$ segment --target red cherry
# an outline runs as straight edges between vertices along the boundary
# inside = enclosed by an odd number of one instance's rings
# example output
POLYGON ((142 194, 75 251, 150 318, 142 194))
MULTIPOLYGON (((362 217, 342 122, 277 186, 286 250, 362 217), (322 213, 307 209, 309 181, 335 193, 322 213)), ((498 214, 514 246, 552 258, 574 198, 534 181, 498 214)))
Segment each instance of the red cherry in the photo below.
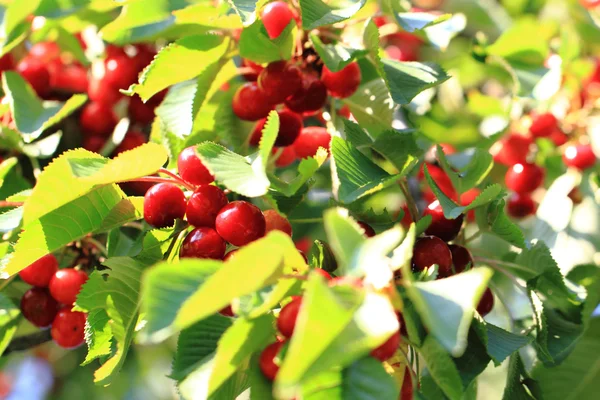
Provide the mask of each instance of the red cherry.
POLYGON ((189 223, 196 227, 204 226, 214 228, 216 217, 219 212, 228 202, 228 200, 223 190, 215 186, 209 185, 200 185, 190 197, 187 203, 186 214, 189 223))
POLYGON ((155 106, 149 102, 143 103, 139 96, 133 96, 130 100, 128 107, 128 114, 132 120, 139 123, 143 125, 148 125, 154 120, 155 116, 155 106))
POLYGON ((55 73, 51 72, 50 76, 51 78, 50 83, 52 88, 58 91, 70 93, 84 93, 88 91, 89 81, 88 83, 87 69, 80 65, 76 64, 72 64, 68 65, 61 65, 61 68, 55 73))
POLYGON ((52 297, 60 303, 70 306, 75 303, 77 295, 80 291, 82 286, 88 279, 88 275, 83 271, 72 268, 65 268, 67 269, 58 270, 52 278, 49 284, 49 289, 52 297))
POLYGON ((600 5, 600 0, 579 0, 582 6, 588 9, 592 9, 600 5))
POLYGON ((360 68, 357 62, 352 62, 338 72, 332 72, 325 65, 323 68, 321 79, 328 90, 330 95, 337 98, 346 98, 355 93, 359 86, 361 81, 361 73, 360 68))
POLYGON ((568 136, 562 131, 558 129, 557 129, 552 132, 552 133, 549 138, 554 144, 554 145, 558 147, 563 145, 563 144, 567 143, 568 139, 568 136))
POLYGON ((266 223, 264 215, 258 207, 246 201, 235 201, 228 204, 222 208, 217 216, 215 225, 216 229, 220 236, 228 242, 236 246, 243 246, 265 235, 266 223))
POLYGON ((387 35, 383 38, 384 42, 384 47, 386 52, 390 58, 400 61, 418 61, 420 58, 420 48, 422 47, 423 41, 416 35, 406 32, 398 32, 393 34, 387 35))
POLYGON ((580 170, 584 170, 590 168, 595 165, 596 161, 596 157, 591 146, 589 145, 569 145, 564 151, 563 156, 563 160, 564 164, 568 167, 572 167, 576 168, 580 170))
POLYGON ((227 306, 218 312, 221 314, 221 315, 229 317, 234 317, 235 315, 232 309, 231 305, 229 305, 227 306))
POLYGON ((181 219, 185 215, 186 207, 186 200, 183 191, 175 185, 170 183, 161 183, 155 185, 148 190, 144 197, 144 218, 147 223, 158 228, 163 228, 173 226, 176 219, 181 219))
POLYGON ((45 63, 37 58, 30 57, 26 57, 19 62, 16 67, 16 71, 26 80, 40 97, 47 97, 50 93, 50 74, 45 63))
POLYGON ((24 269, 19 272, 19 275, 23 281, 33 286, 42 287, 46 287, 49 285, 50 281, 58 269, 58 261, 53 254, 47 254, 34 262, 24 269))
POLYGON ((327 89, 321 80, 312 75, 306 74, 303 77, 302 88, 300 89, 285 101, 285 105, 291 110, 297 113, 311 114, 320 110, 325 104, 327 100, 327 89))
POLYGON ((401 225, 406 228, 408 228, 413 221, 412 217, 408 208, 408 205, 404 204, 401 208, 403 212, 403 216, 401 221, 401 225))
POLYGON ((399 330, 391 335, 384 343, 375 349, 371 351, 370 355, 375 358, 383 362, 387 360, 393 356, 396 352, 399 347, 401 336, 399 330))
MULTIPOLYGON (((444 194, 452 199, 456 199, 457 195, 456 191, 453 186, 452 181, 443 169, 433 164, 426 163, 428 171, 433 180, 444 194)), ((424 166, 421 166, 417 178, 422 180, 425 178, 424 171, 424 166)))
POLYGON ((535 203, 529 194, 523 193, 524 194, 516 193, 512 193, 507 202, 507 212, 511 217, 520 219, 535 213, 536 207, 535 203))
POLYGON ((257 81, 259 75, 263 70, 264 68, 260 65, 251 61, 246 59, 242 59, 241 62, 241 67, 244 68, 251 70, 251 72, 247 72, 241 75, 248 81, 257 81))
POLYGON ((438 274, 441 276, 447 276, 451 273, 452 259, 451 251, 446 243, 442 240, 434 236, 427 236, 417 240, 414 246, 413 250, 412 267, 414 271, 421 271, 435 264, 438 264, 438 274))
POLYGON ((512 166, 507 172, 505 176, 505 183, 508 188, 518 193, 530 193, 542 185, 545 173, 543 168, 531 163, 520 163, 512 166))
POLYGON ((278 157, 275 161, 275 165, 282 168, 290 165, 297 159, 295 151, 293 146, 280 147, 282 148, 274 147, 271 154, 277 154, 281 150, 278 157))
POLYGON ((525 163, 530 152, 530 149, 533 144, 533 139, 514 133, 512 133, 495 143, 490 150, 491 153, 494 157, 494 161, 501 164, 509 166, 519 163, 525 163))
POLYGON ((533 120, 531 125, 529 129, 530 134, 535 138, 540 137, 547 137, 551 135, 558 127, 558 121, 556 117, 551 113, 544 113, 536 116, 533 120))
POLYGON ((473 259, 471 254, 468 249, 462 246, 453 244, 449 246, 452 256, 452 260, 454 267, 454 272, 458 274, 459 273, 464 271, 467 267, 472 268, 473 266, 473 259))
POLYGON ((278 317, 277 322, 277 327, 281 334, 287 338, 291 338, 295 327, 297 317, 301 306, 302 298, 301 296, 293 296, 292 301, 284 306, 281 310, 278 317))
POLYGON ((464 218, 462 214, 458 217, 454 219, 448 219, 444 216, 442 207, 437 200, 428 205, 424 212, 424 216, 430 215, 432 218, 432 222, 426 230, 426 234, 435 236, 447 242, 456 238, 461 229, 464 218))
POLYGON ((337 114, 342 117, 348 119, 352 119, 353 117, 352 113, 351 113, 350 109, 347 105, 343 105, 340 109, 337 110, 337 114))
POLYGON ((120 100, 123 96, 123 94, 119 92, 118 88, 116 88, 107 83, 104 79, 92 78, 89 83, 87 91, 89 99, 93 102, 101 103, 107 106, 111 107, 120 100))
POLYGON ((367 237, 372 237, 376 235, 376 233, 374 229, 371 226, 364 222, 360 221, 357 221, 358 225, 364 230, 363 234, 367 237))
POLYGON ((12 70, 14 67, 14 59, 11 53, 7 53, 1 57, 0 58, 0 73, 5 71, 12 70))
POLYGON ((292 227, 288 219, 283 216, 274 210, 267 210, 263 212, 265 220, 265 234, 271 231, 276 230, 282 231, 291 237, 292 235, 292 227))
POLYGON ((265 95, 270 98, 272 103, 280 103, 301 89, 303 83, 302 72, 296 65, 283 61, 277 61, 269 64, 258 76, 258 85, 265 95))
POLYGON ((59 306, 55 299, 50 295, 47 289, 43 288, 34 287, 25 292, 21 300, 20 306, 23 316, 34 325, 40 328, 48 327, 52 322, 58 310, 59 306))
POLYGON ((314 273, 318 274, 324 277, 326 280, 331 281, 333 278, 328 272, 321 268, 315 268, 314 270, 313 268, 314 273))
POLYGON ((59 45, 55 42, 40 42, 35 44, 30 48, 29 52, 29 56, 33 57, 40 60, 44 63, 48 63, 54 60, 59 58, 61 53, 59 45))
MULTIPOLYGON (((277 111, 279 118, 280 125, 276 140, 275 141, 275 146, 284 147, 293 144, 296 139, 300 134, 303 127, 303 119, 297 114, 288 110, 283 110, 281 111, 277 111)), ((258 146, 262 135, 262 131, 267 120, 266 118, 257 122, 250 137, 249 144, 253 146, 258 146)))
POLYGON ((123 140, 115 150, 114 153, 115 156, 123 152, 131 150, 140 146, 146 143, 147 139, 145 135, 140 131, 136 130, 129 130, 126 134, 123 140))
POLYGON ((92 135, 88 135, 83 138, 82 147, 87 150, 98 153, 102 150, 106 142, 106 138, 101 136, 92 135))
POLYGON ((86 318, 86 314, 79 312, 71 311, 66 308, 62 308, 57 314, 52 323, 51 334, 54 341, 61 347, 69 349, 77 347, 84 342, 84 333, 86 318))
POLYGON ((248 82, 238 88, 233 98, 232 105, 233 111, 241 120, 255 121, 266 117, 273 108, 273 101, 263 93, 255 82, 248 82))
POLYGON ((270 39, 276 39, 285 29, 294 17, 293 13, 288 6, 286 2, 282 1, 275 1, 266 5, 261 12, 261 18, 270 39))
POLYGON ((133 60, 126 55, 111 55, 106 58, 105 63, 105 69, 104 80, 110 85, 119 89, 127 89, 132 84, 136 82, 138 70, 137 66, 133 60))
POLYGON ((88 134, 108 137, 111 135, 118 121, 116 116, 111 107, 101 103, 96 103, 92 102, 87 104, 83 109, 80 116, 80 125, 84 134, 88 134))
POLYGON ((492 310, 494 303, 494 297, 490 289, 488 287, 483 294, 477 306, 477 311, 481 316, 485 316, 486 315, 492 310))
POLYGON ((139 73, 141 71, 152 62, 157 53, 155 49, 151 45, 145 44, 137 44, 135 46, 137 51, 136 55, 132 58, 132 62, 136 65, 136 69, 139 73))
MULTIPOLYGON (((473 188, 469 190, 460 195, 460 203, 462 206, 466 206, 470 204, 478 197, 481 192, 478 188, 473 188)), ((467 217, 468 221, 474 221, 475 219, 475 214, 474 210, 470 210, 469 212, 468 210, 467 217)))
POLYGON ((313 241, 308 237, 304 237, 295 241, 295 247, 300 251, 304 253, 308 253, 313 245, 313 241))
POLYGON ((276 342, 267 346, 262 352, 259 358, 259 365, 262 372, 265 377, 270 380, 273 381, 275 378, 279 369, 279 365, 274 361, 283 346, 285 342, 276 342))
POLYGON ((223 259, 226 249, 226 243, 217 233, 214 229, 207 227, 200 227, 193 230, 187 235, 182 244, 180 251, 180 258, 194 258, 223 259))
POLYGON ((413 400, 413 390, 412 379, 411 375, 409 371, 409 367, 406 367, 405 371, 399 400, 413 400))
POLYGON ((179 175, 180 175, 182 179, 194 185, 209 184, 213 182, 214 178, 202 162, 196 153, 194 145, 183 150, 180 154, 177 161, 179 175))
POLYGON ((305 158, 315 156, 319 147, 324 147, 328 152, 330 148, 331 137, 326 128, 310 126, 302 129, 301 133, 292 145, 298 158, 305 158))

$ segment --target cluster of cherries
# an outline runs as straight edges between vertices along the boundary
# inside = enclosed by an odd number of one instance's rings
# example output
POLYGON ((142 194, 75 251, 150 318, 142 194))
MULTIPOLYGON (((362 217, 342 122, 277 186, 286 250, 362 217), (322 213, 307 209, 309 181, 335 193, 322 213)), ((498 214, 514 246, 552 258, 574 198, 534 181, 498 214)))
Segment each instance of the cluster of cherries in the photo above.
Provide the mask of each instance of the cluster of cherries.
POLYGON ((88 276, 84 271, 73 268, 59 269, 59 264, 54 254, 47 254, 19 272, 20 279, 33 286, 23 295, 20 305, 22 315, 30 322, 37 327, 44 328, 51 326, 51 336, 58 345, 64 348, 74 348, 84 343, 84 331, 86 319, 86 314, 71 309, 82 286, 87 280, 88 276))

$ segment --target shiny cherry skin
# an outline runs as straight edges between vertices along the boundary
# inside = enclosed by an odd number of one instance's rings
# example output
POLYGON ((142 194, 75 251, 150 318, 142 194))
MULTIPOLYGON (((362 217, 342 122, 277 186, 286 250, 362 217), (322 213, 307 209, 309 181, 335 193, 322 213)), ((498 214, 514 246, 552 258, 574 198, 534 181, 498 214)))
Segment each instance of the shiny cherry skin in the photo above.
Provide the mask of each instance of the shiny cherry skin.
POLYGON ((375 358, 383 362, 387 360, 393 356, 396 352, 399 346, 401 340, 401 336, 399 330, 391 335, 384 343, 375 349, 371 351, 370 355, 375 358))
POLYGON ((266 229, 266 223, 264 215, 258 207, 246 201, 233 201, 222 208, 217 216, 215 225, 216 230, 223 239, 236 246, 243 246, 251 242, 264 236, 266 229))
POLYGON ((338 72, 332 72, 325 65, 323 68, 321 79, 329 92, 330 95, 337 98, 347 98, 354 94, 358 88, 361 82, 361 73, 360 68, 357 62, 352 62, 338 72))
POLYGON ((425 232, 429 235, 435 236, 447 242, 456 238, 462 226, 464 218, 462 214, 458 217, 454 219, 447 219, 444 215, 443 210, 438 200, 436 200, 428 205, 423 214, 425 216, 429 215, 433 218, 431 223, 425 232))
POLYGON ((441 239, 434 236, 427 236, 418 239, 415 244, 413 250, 412 267, 414 271, 421 271, 435 264, 438 264, 438 274, 441 276, 450 276, 452 269, 452 254, 447 244, 441 239))
POLYGON ((367 237, 372 237, 376 235, 376 233, 374 229, 368 224, 364 222, 360 221, 357 221, 358 225, 362 228, 364 232, 362 233, 367 237))
POLYGON ((0 73, 6 71, 14 69, 14 59, 11 53, 7 53, 1 57, 0 58, 0 73))
POLYGON ((98 78, 92 78, 89 82, 87 92, 89 98, 92 102, 104 104, 105 105, 111 107, 119 101, 124 95, 116 88, 107 83, 104 79, 98 78))
POLYGON ((215 230, 209 227, 200 227, 193 230, 187 235, 182 244, 180 251, 180 258, 192 258, 215 259, 220 260, 224 257, 226 249, 226 243, 218 234, 215 230))
POLYGON ((280 333, 287 338, 291 338, 294 330, 298 314, 301 306, 302 300, 302 296, 293 296, 292 301, 285 305, 281 310, 278 317, 277 322, 277 327, 280 333))
POLYGON ((279 148, 275 146, 272 151, 272 154, 279 154, 275 162, 275 166, 282 168, 291 165, 297 158, 293 145, 279 148))
POLYGON ((147 139, 145 135, 139 130, 129 130, 126 134, 123 140, 115 150, 114 153, 115 156, 123 152, 131 150, 136 148, 146 143, 147 139))
POLYGON ((47 287, 55 273, 58 271, 58 261, 53 254, 47 254, 34 262, 24 269, 19 272, 19 275, 23 281, 33 286, 40 287, 47 287))
POLYGON ((130 99, 128 106, 128 114, 132 120, 139 123, 139 124, 146 125, 150 124, 155 118, 155 106, 149 102, 143 103, 139 96, 135 96, 130 99))
POLYGON ((467 267, 472 269, 473 265, 473 259, 471 254, 468 249, 462 246, 453 244, 449 246, 452 256, 452 260, 454 267, 454 272, 457 274, 463 272, 467 267))
POLYGON ((80 125, 84 135, 87 134, 108 137, 111 135, 118 122, 116 115, 110 106, 100 103, 91 102, 84 106, 80 116, 80 125))
POLYGON ((600 0, 579 0, 580 4, 584 7, 588 9, 592 9, 599 6, 600 4, 600 0))
POLYGON ((558 129, 558 121, 556 117, 551 113, 543 113, 534 117, 531 125, 529 129, 531 136, 535 138, 542 137, 549 137, 554 130, 558 129))
POLYGON ((283 32, 290 22, 294 19, 294 14, 285 1, 275 1, 267 4, 263 9, 261 13, 261 18, 264 26, 270 39, 275 39, 283 32))
POLYGON ((267 210, 263 212, 265 220, 265 234, 271 231, 276 230, 282 231, 291 237, 292 235, 292 227, 288 219, 283 216, 274 210, 267 210))
POLYGON ((83 271, 72 268, 65 268, 67 269, 58 270, 52 278, 49 284, 49 290, 52 297, 60 303, 69 306, 74 304, 83 284, 88 280, 88 275, 83 271))
POLYGON ((518 193, 530 193, 532 192, 543 184, 544 176, 544 169, 532 163, 514 164, 506 173, 505 178, 505 183, 508 188, 518 193))
POLYGON ((249 60, 245 59, 242 58, 241 63, 241 67, 249 69, 252 72, 247 72, 242 74, 242 77, 247 81, 252 82, 257 81, 259 75, 262 71, 264 68, 259 64, 253 62, 249 60))
POLYGON ((580 170, 585 170, 594 166, 596 162, 596 157, 591 146, 589 145, 569 145, 565 150, 563 154, 563 160, 564 164, 568 167, 573 167, 580 170))
POLYGON ((319 147, 324 147, 329 153, 331 137, 326 128, 310 126, 302 129, 301 133, 293 144, 294 150, 298 158, 305 158, 315 156, 319 147))
POLYGON ((19 62, 16 67, 16 71, 27 81, 38 95, 43 98, 48 96, 51 90, 50 83, 50 74, 46 65, 44 62, 36 58, 30 57, 26 57, 19 62))
POLYGON ((275 104, 280 103, 301 89, 303 82, 302 72, 296 65, 283 61, 277 61, 269 64, 258 76, 258 85, 265 95, 270 98, 271 102, 275 104))
POLYGON ((259 358, 259 366, 264 376, 271 381, 275 380, 275 378, 279 369, 279 365, 275 361, 278 354, 285 343, 286 342, 276 342, 267 346, 262 352, 259 358))
POLYGON ((194 145, 183 150, 179 155, 177 165, 179 174, 183 180, 194 185, 210 184, 210 183, 214 182, 214 178, 209 171, 204 165, 196 153, 194 145))
POLYGON ((507 201, 507 212, 509 216, 519 219, 524 218, 535 213, 536 209, 536 205, 530 194, 524 193, 521 194, 516 192, 511 194, 507 201))
POLYGON ((33 45, 29 50, 28 55, 32 57, 36 58, 45 63, 48 63, 60 57, 60 53, 61 53, 59 45, 55 42, 40 42, 33 45))
POLYGON ((490 289, 488 287, 483 294, 477 306, 477 310, 480 315, 483 316, 487 315, 492 310, 494 303, 494 297, 490 289))
MULTIPOLYGON (((303 121, 300 115, 288 110, 283 110, 281 111, 277 111, 279 118, 279 122, 280 126, 274 146, 283 147, 289 146, 294 143, 294 142, 300 134, 303 128, 303 121)), ((259 145, 263 130, 267 119, 265 118, 256 123, 248 143, 253 146, 257 146, 259 145)))
POLYGON ((204 226, 214 228, 217 215, 222 208, 229 202, 224 192, 216 186, 210 185, 200 185, 190 197, 187 203, 186 212, 186 216, 189 223, 195 227, 199 227, 204 226))
POLYGON ((328 94, 327 89, 321 80, 312 75, 306 74, 303 77, 302 88, 288 98, 285 102, 286 107, 295 112, 301 114, 312 114, 318 112, 326 103, 328 94))
POLYGON ((88 91, 89 82, 87 74, 87 69, 80 65, 74 64, 68 65, 61 65, 60 69, 55 73, 51 73, 51 87, 56 91, 70 93, 84 93, 88 91))
POLYGON ((84 332, 86 319, 86 315, 81 312, 70 311, 68 308, 62 308, 57 314, 52 323, 51 335, 55 343, 64 348, 69 349, 77 347, 84 343, 84 332))
POLYGON ((50 294, 46 288, 34 287, 25 292, 21 300, 20 306, 23 316, 36 327, 43 328, 50 326, 58 311, 59 307, 58 303, 50 294))
POLYGON ((532 139, 515 133, 512 133, 495 143, 490 150, 491 153, 494 157, 494 161, 507 166, 511 166, 518 163, 525 163, 530 152, 530 150, 534 143, 532 139))
POLYGON ((136 82, 138 70, 135 61, 130 58, 126 55, 113 55, 107 57, 105 61, 105 69, 104 80, 113 87, 120 89, 127 89, 132 84, 136 82))
POLYGON ((232 107, 234 114, 243 120, 252 121, 256 121, 262 118, 266 118, 269 113, 273 108, 274 104, 271 99, 261 91, 256 82, 248 82, 238 88, 234 95, 232 102, 232 107))
POLYGON ((176 185, 169 183, 160 183, 151 187, 146 193, 144 197, 144 218, 147 223, 156 228, 163 228, 173 226, 176 219, 181 219, 185 215, 186 207, 186 200, 183 191, 176 185))

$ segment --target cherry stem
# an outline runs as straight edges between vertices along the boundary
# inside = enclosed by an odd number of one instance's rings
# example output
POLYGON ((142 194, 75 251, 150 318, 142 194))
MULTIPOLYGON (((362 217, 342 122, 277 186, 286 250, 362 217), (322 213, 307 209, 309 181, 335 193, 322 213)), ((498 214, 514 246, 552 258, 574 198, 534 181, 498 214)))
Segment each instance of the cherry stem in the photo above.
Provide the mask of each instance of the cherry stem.
POLYGON ((160 168, 157 173, 161 173, 169 176, 179 183, 179 184, 183 186, 189 190, 193 191, 197 188, 196 187, 190 184, 181 178, 181 177, 174 173, 164 168, 160 168))
POLYGON ((0 207, 18 207, 23 206, 24 202, 18 202, 4 201, 0 201, 0 207))
POLYGON ((27 335, 20 336, 13 339, 4 352, 3 357, 12 352, 18 351, 22 351, 30 349, 52 340, 49 329, 40 331, 27 335))

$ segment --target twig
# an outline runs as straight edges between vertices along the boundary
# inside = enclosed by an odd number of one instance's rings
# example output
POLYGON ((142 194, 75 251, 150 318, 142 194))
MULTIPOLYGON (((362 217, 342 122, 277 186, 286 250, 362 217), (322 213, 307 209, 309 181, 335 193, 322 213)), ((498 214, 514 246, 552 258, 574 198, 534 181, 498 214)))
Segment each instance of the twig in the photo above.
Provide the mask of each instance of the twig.
POLYGON ((180 185, 185 187, 189 190, 194 191, 196 188, 192 185, 182 179, 182 178, 168 170, 164 168, 160 168, 157 173, 161 173, 169 176, 179 183, 180 185))
POLYGON ((87 242, 91 244, 99 250, 104 256, 108 256, 107 250, 105 246, 103 245, 97 240, 91 237, 86 237, 88 238, 83 239, 87 242))
POLYGON ((24 202, 16 202, 4 201, 0 201, 0 207, 18 207, 23 206, 24 202))
POLYGON ((172 184, 181 185, 181 183, 172 179, 168 178, 155 177, 149 176, 144 176, 146 177, 142 177, 125 181, 123 182, 142 182, 163 183, 170 183, 172 184))
POLYGON ((305 219, 292 219, 288 222, 301 224, 304 223, 315 223, 322 222, 323 220, 323 218, 307 218, 305 219))
POLYGON ((51 340, 52 340, 49 328, 48 330, 44 330, 27 335, 22 336, 14 338, 8 346, 2 355, 5 356, 13 352, 27 350, 38 346, 51 340))

